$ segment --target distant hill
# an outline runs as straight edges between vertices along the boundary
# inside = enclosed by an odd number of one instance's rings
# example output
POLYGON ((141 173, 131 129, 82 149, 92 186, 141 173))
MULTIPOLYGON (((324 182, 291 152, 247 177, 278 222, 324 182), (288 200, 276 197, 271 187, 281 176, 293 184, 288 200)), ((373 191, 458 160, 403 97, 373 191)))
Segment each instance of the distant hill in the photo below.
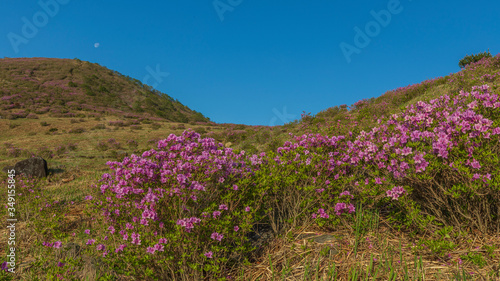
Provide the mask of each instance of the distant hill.
POLYGON ((210 122, 208 118, 184 105, 167 95, 155 90, 139 81, 97 64, 74 59, 36 58, 5 58, 0 60, 0 117, 11 119, 31 117, 36 115, 47 114, 54 117, 75 117, 112 115, 130 117, 141 117, 150 119, 185 123, 192 122, 210 122))

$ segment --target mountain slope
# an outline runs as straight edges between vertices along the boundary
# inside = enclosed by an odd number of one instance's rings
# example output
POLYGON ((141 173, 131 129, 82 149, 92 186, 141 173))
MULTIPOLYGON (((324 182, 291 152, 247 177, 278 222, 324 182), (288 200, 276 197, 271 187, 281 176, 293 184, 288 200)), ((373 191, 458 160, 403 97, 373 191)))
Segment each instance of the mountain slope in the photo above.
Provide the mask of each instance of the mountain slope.
POLYGON ((83 114, 82 111, 95 116, 102 114, 122 116, 129 116, 159 118, 161 120, 186 123, 191 122, 206 122, 210 120, 198 112, 190 109, 176 100, 143 84, 139 81, 97 64, 73 59, 35 58, 5 58, 0 60, 0 117, 11 119, 24 118, 31 114, 48 114, 55 117, 73 117, 83 114))
POLYGON ((388 91, 380 96, 375 98, 365 99, 359 101, 350 106, 342 105, 328 108, 313 116, 305 114, 301 120, 289 124, 294 132, 301 133, 309 132, 316 133, 320 132, 332 135, 344 134, 351 130, 354 134, 363 130, 369 130, 378 124, 378 119, 390 117, 393 114, 397 114, 402 113, 406 106, 417 103, 419 101, 428 101, 439 97, 446 94, 457 95, 461 90, 470 91, 473 86, 490 85, 493 91, 497 91, 498 85, 500 81, 500 54, 490 58, 485 58, 475 63, 470 64, 460 71, 446 76, 427 80, 420 83, 388 91))

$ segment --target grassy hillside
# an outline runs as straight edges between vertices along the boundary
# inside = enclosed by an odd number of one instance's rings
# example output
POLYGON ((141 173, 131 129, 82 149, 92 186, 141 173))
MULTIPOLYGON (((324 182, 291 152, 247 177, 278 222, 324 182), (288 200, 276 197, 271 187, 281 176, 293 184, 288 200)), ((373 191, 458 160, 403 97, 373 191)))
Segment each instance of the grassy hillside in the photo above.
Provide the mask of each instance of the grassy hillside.
MULTIPOLYGON (((500 56, 479 61, 454 74, 387 92, 379 97, 329 108, 313 116, 306 114, 299 121, 275 127, 204 123, 191 120, 188 124, 144 117, 128 118, 121 113, 63 118, 52 112, 37 115, 38 119, 14 118, 0 120, 0 168, 34 155, 47 158, 50 174, 46 179, 31 181, 16 177, 16 275, 0 274, 6 280, 211 280, 498 280, 500 276, 500 173, 499 169, 500 103, 498 86, 500 81, 500 56), (70 252, 66 247, 81 248, 81 253, 70 252)), ((3 229, 0 234, 0 257, 9 253, 8 239, 9 230, 3 229)), ((7 187, 8 175, 2 174, 0 180, 7 187)), ((7 193, 1 193, 0 200, 8 202, 7 193)), ((3 109, 8 114, 15 114, 12 109, 3 109)))
POLYGON ((123 116, 132 118, 151 117, 163 120, 186 123, 190 121, 206 122, 210 121, 200 113, 193 111, 167 95, 157 91, 135 79, 123 75, 94 63, 85 62, 77 59, 19 58, 5 58, 0 60, 0 116, 7 119, 26 118, 35 118, 47 113, 50 117, 94 117, 106 115, 123 116))

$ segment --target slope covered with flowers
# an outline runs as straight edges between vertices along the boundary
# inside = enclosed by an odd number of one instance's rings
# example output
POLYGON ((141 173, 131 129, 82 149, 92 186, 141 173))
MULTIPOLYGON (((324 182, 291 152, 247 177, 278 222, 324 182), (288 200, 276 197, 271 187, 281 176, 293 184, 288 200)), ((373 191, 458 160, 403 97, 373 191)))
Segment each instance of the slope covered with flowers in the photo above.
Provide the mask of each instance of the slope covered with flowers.
POLYGON ((253 250, 248 240, 253 225, 258 222, 269 224, 279 232, 314 219, 318 225, 327 229, 352 220, 360 203, 369 208, 389 206, 394 226, 418 229, 437 229, 444 226, 460 227, 467 225, 484 232, 500 231, 500 208, 498 167, 500 98, 487 84, 454 94, 445 95, 427 102, 420 101, 407 107, 403 113, 380 119, 369 132, 332 136, 317 134, 294 135, 274 152, 246 155, 244 151, 238 153, 192 131, 186 131, 180 136, 171 135, 166 139, 158 142, 158 149, 144 152, 141 157, 135 155, 120 162, 107 162, 113 172, 104 174, 96 188, 97 193, 88 197, 96 213, 101 217, 102 231, 90 234, 88 243, 116 266, 125 264, 137 265, 134 270, 164 278, 182 277, 221 276, 225 269, 248 258, 248 253, 253 250))
MULTIPOLYGON (((214 139, 189 130, 158 140, 155 148, 116 162, 107 162, 109 169, 92 187, 93 192, 86 197, 89 215, 95 220, 82 228, 77 238, 62 235, 63 202, 50 200, 29 185, 20 185, 21 206, 39 206, 26 208, 26 218, 35 214, 34 229, 45 236, 36 243, 49 253, 59 253, 65 242, 78 238, 86 252, 108 266, 102 274, 104 280, 113 280, 112 276, 132 276, 139 280, 210 280, 226 278, 249 262, 261 269, 255 262, 259 252, 256 246, 254 233, 259 226, 265 225, 277 234, 284 234, 311 224, 329 233, 358 226, 364 211, 384 210, 384 222, 390 221, 392 229, 412 231, 417 239, 434 232, 443 234, 470 229, 495 236, 500 230, 499 161, 499 114, 500 102, 498 89, 500 60, 498 56, 468 66, 459 73, 391 91, 377 99, 357 102, 351 109, 331 110, 313 117, 304 114, 302 122, 278 128, 287 140, 263 152, 251 153, 226 147, 214 139), (40 220, 41 214, 46 214, 48 219, 40 220)), ((451 261, 446 251, 458 248, 454 253, 466 254, 462 247, 447 240, 418 242, 429 246, 434 259, 451 261)), ((53 276, 70 276, 69 267, 77 262, 57 257, 40 270, 48 269, 53 276)), ((243 140, 244 130, 233 124, 229 128, 239 137, 226 133, 235 142, 243 140)), ((350 271, 349 250, 342 266, 350 271)), ((387 263, 377 256, 385 270, 387 263)))

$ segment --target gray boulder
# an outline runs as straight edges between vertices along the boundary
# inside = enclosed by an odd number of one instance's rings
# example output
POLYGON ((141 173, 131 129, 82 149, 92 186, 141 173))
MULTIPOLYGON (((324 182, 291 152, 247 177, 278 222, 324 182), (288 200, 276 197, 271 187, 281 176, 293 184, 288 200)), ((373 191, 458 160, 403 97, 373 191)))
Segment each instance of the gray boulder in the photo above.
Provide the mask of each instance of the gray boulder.
POLYGON ((34 177, 38 178, 42 178, 47 177, 48 174, 47 161, 40 157, 34 157, 32 158, 26 159, 16 163, 14 167, 15 171, 16 171, 16 175, 20 174, 24 174, 26 177, 30 178, 34 177))

